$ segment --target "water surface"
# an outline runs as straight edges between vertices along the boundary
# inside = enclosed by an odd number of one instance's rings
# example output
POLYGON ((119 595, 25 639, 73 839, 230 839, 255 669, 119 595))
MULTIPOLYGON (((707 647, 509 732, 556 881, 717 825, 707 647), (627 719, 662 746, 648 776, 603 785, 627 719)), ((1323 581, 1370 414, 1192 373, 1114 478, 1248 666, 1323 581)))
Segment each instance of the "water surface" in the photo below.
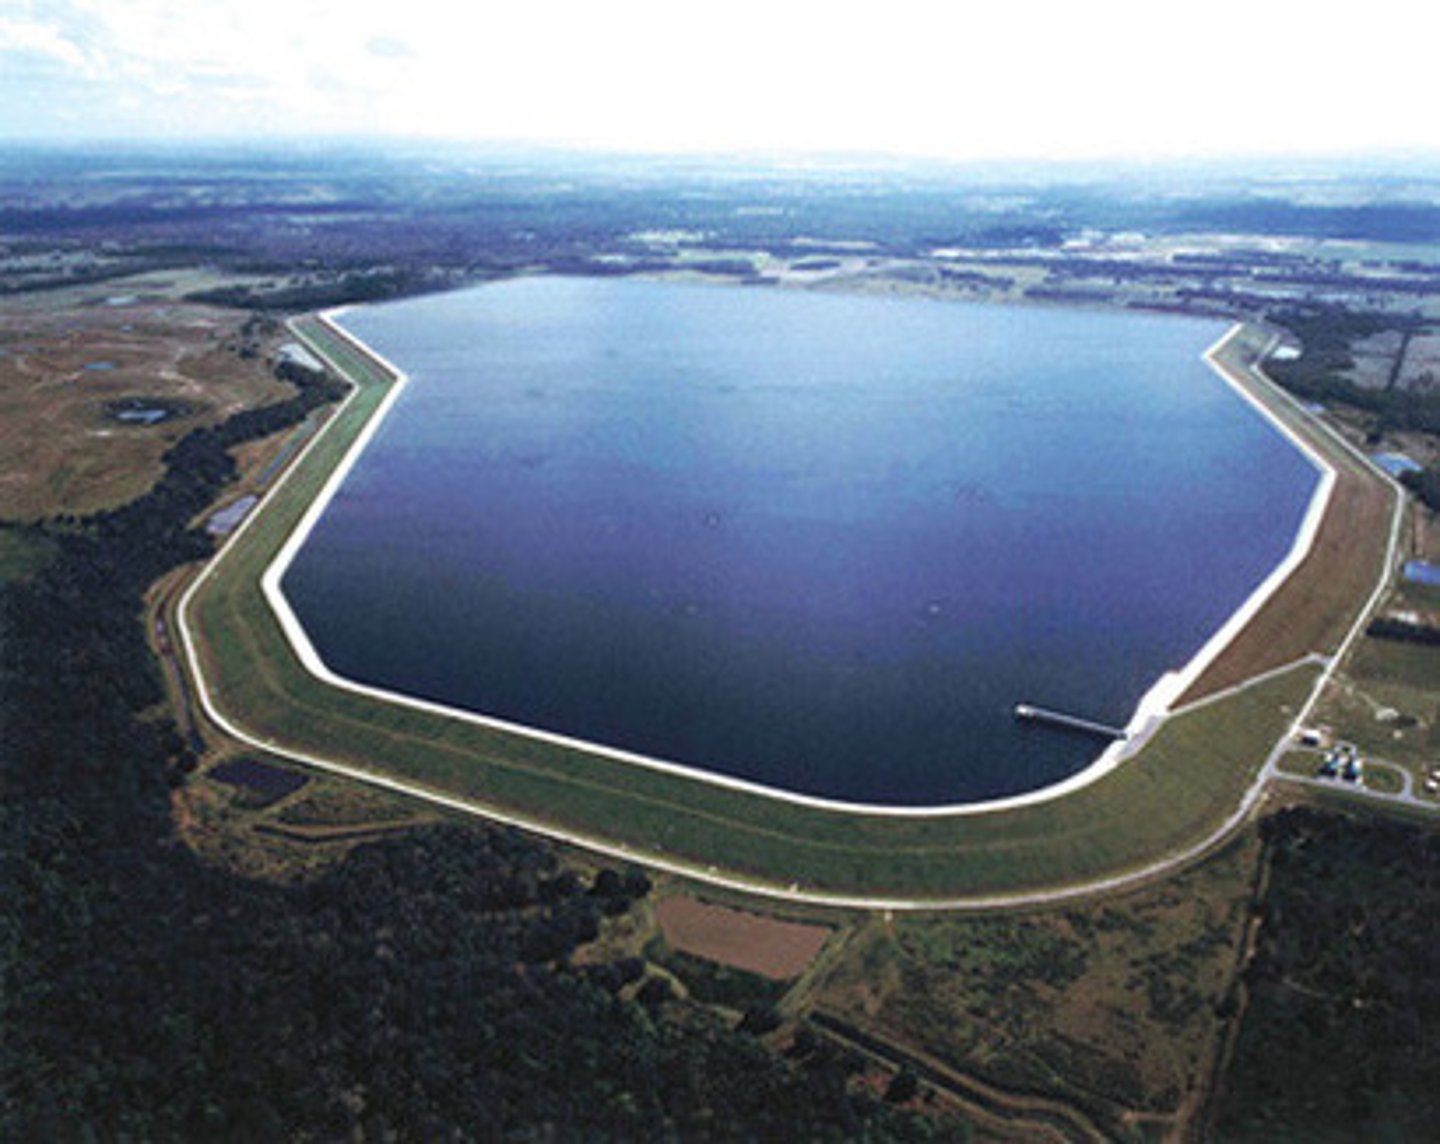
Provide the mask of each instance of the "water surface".
POLYGON ((1017 793, 1063 779, 1095 758, 1096 741, 1014 724, 1011 708, 1022 699, 1121 724, 1162 671, 1182 666, 1288 551, 1316 480, 1314 469, 1200 360, 1222 325, 1162 316, 1001 307, 635 281, 541 278, 352 311, 342 324, 410 373, 412 381, 286 574, 283 587, 324 660, 343 676, 533 726, 806 794, 885 804, 935 804, 1017 793))

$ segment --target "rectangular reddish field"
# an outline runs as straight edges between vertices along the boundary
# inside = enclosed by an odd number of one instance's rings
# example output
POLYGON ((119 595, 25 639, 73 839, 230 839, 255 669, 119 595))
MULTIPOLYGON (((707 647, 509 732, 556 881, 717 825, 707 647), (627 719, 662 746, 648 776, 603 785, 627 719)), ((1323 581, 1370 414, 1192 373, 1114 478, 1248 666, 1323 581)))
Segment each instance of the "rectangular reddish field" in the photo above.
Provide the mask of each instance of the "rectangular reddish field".
POLYGON ((688 897, 670 897, 659 904, 657 912, 664 938, 672 949, 778 980, 792 979, 809 966, 829 936, 829 931, 826 927, 782 921, 707 903, 688 897))

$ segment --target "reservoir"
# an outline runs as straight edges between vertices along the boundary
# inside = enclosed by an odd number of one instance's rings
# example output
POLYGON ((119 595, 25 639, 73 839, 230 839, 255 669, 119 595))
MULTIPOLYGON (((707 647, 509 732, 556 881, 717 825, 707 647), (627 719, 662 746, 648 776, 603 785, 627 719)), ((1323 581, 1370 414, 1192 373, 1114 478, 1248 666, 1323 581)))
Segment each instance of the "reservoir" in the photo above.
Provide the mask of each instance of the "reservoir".
POLYGON ((340 322, 411 378, 281 581, 287 598, 328 668, 358 682, 780 790, 838 800, 898 806, 946 804, 1023 793, 1065 779, 1095 760, 1097 741, 1012 719, 1021 700, 1122 727, 1161 674, 1182 667, 1289 552, 1319 477, 1313 465, 1217 376, 1201 356, 1226 327, 1188 318, 642 281, 527 278, 351 311, 340 322))

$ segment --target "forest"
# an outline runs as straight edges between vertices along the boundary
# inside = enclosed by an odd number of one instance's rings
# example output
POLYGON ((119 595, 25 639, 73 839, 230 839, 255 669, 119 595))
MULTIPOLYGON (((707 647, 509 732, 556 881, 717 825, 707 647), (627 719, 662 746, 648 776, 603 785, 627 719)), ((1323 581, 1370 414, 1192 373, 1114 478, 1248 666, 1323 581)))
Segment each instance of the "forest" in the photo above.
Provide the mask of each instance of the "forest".
POLYGON ((364 846, 318 881, 287 887, 248 880, 203 863, 176 839, 169 796, 197 760, 160 708, 164 693, 142 631, 142 592, 165 570, 209 554, 214 541, 188 524, 235 473, 229 447, 272 433, 337 395, 331 382, 298 380, 296 397, 184 436, 167 455, 167 472, 151 492, 119 510, 30 526, 51 554, 41 569, 0 586, 0 878, 7 900, 0 922, 0 1139, 15 1140, 759 1139, 764 1138, 926 1140, 935 1126, 847 1083, 854 1062, 825 1049, 796 1060, 774 1054, 752 1035, 671 998, 661 982, 628 996, 642 963, 572 965, 570 954, 649 887, 636 871, 602 870, 587 886, 534 839, 482 825, 431 827, 364 846))
POLYGON ((1440 434, 1440 394, 1416 389, 1361 387, 1341 375, 1355 364, 1350 350, 1353 342, 1387 330, 1411 330, 1421 326, 1420 320, 1402 315, 1358 312, 1334 304, 1279 308, 1269 315, 1270 320, 1292 332, 1302 344, 1301 355, 1290 361, 1270 359, 1265 366, 1266 372, 1277 382, 1306 400, 1342 403, 1375 415, 1377 420, 1373 434, 1377 440, 1386 432, 1410 430, 1440 434))
POLYGON ((1434 1033, 1440 1026, 1440 838, 1433 829, 1383 821, 1363 821, 1306 808, 1293 808, 1267 818, 1262 825, 1269 865, 1269 887, 1260 904, 1259 941, 1243 976, 1248 997, 1234 1056, 1226 1075, 1215 1135, 1220 1140, 1432 1140, 1440 1137, 1440 1044, 1434 1033))

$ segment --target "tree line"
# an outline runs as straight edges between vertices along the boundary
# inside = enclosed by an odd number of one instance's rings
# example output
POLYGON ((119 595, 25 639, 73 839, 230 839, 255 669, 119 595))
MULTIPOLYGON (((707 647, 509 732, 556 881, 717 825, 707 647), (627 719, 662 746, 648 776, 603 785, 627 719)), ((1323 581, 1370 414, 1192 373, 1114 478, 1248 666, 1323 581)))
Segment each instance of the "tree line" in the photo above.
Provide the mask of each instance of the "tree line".
POLYGON ((171 721, 153 716, 164 690, 143 634, 142 592, 167 569, 210 555, 214 541, 191 524, 236 472, 228 449, 294 424, 340 392, 334 382, 295 378, 295 397, 188 434, 167 453, 165 474, 148 494, 116 510, 29 526, 52 550, 43 569, 0 586, 0 966, 0 1137, 8 1140, 541 1139, 930 1139, 932 1126, 846 1084, 849 1062, 832 1052, 788 1060, 704 1013, 674 1002, 658 978, 632 999, 643 962, 574 966, 570 954, 649 888, 642 875, 615 870, 586 883, 558 866, 548 847, 512 831, 478 825, 433 827, 361 847, 316 883, 288 888, 249 881, 197 860, 172 829, 170 795, 197 761, 171 721))

